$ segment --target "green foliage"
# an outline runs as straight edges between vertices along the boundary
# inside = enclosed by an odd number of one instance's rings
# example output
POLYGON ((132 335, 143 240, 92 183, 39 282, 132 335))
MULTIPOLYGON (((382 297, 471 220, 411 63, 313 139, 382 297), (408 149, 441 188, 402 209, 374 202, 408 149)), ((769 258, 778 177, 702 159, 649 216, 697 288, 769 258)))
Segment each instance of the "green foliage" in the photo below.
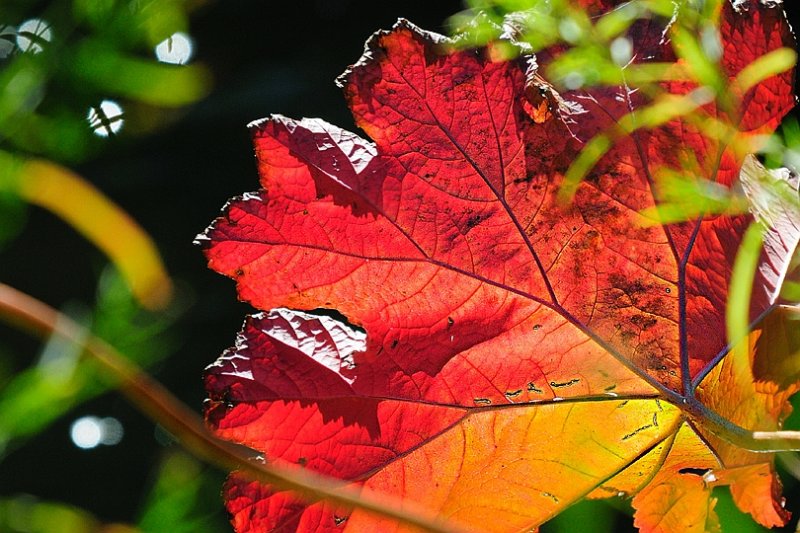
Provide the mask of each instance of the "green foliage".
POLYGON ((174 452, 165 456, 159 470, 157 478, 148 496, 138 524, 142 532, 149 533, 157 533, 167 531, 174 533, 190 533, 198 531, 223 531, 227 526, 218 522, 215 514, 211 512, 218 503, 219 487, 222 475, 218 473, 214 475, 185 453, 174 452))
MULTIPOLYGON (((182 0, 53 0, 46 3, 15 0, 0 2, 0 252, 16 238, 23 238, 29 203, 52 211, 107 253, 117 268, 107 267, 99 277, 96 296, 92 302, 70 301, 61 311, 85 327, 87 333, 108 341, 139 366, 148 367, 170 355, 178 343, 171 328, 186 306, 179 297, 168 306, 170 281, 150 239, 136 223, 97 189, 66 166, 88 161, 113 145, 119 132, 136 135, 148 134, 177 117, 179 108, 203 98, 211 88, 208 70, 201 64, 170 64, 158 60, 154 48, 177 33, 188 31, 189 2, 182 0), (139 276, 153 276, 161 295, 148 295, 137 289, 139 276)), ((0 461, 73 409, 115 387, 115 381, 77 345, 54 336, 47 340, 33 364, 9 350, 0 350, 0 461)), ((129 526, 107 526, 80 509, 23 496, 0 501, 0 531, 133 531, 129 526)), ((163 484, 172 480, 173 500, 197 498, 208 478, 186 457, 181 464, 192 477, 165 471, 157 481, 159 497, 153 497, 143 512, 152 519, 152 508, 163 500, 163 484)), ((184 505, 172 516, 204 529, 207 522, 192 516, 192 505, 184 505)), ((68 261, 70 257, 50 257, 43 261, 68 261)))
MULTIPOLYGON (((47 156, 57 161, 74 162, 83 160, 102 149, 105 142, 87 126, 87 115, 108 97, 121 97, 128 128, 144 132, 159 124, 146 116, 154 114, 151 106, 177 107, 196 101, 207 93, 210 83, 207 71, 199 65, 178 66, 160 63, 153 56, 153 46, 188 27, 186 2, 180 0, 160 1, 120 0, 60 0, 50 3, 43 12, 34 11, 27 2, 9 2, 0 7, 0 21, 13 26, 2 26, 4 48, 10 48, 0 65, 0 149, 47 156), (13 27, 27 21, 36 21, 28 32, 13 27)), ((159 122, 168 117, 161 114, 159 122)))
MULTIPOLYGON (((25 439, 39 433, 56 420, 80 404, 109 390, 114 385, 107 375, 100 373, 96 364, 90 359, 83 358, 80 348, 69 342, 53 336, 44 346, 36 363, 13 376, 0 390, 0 461, 15 446, 23 443, 25 439)), ((100 279, 95 308, 91 309, 80 306, 72 306, 63 312, 83 325, 92 333, 114 345, 139 365, 146 367, 168 356, 174 346, 173 336, 168 329, 179 313, 178 309, 165 313, 152 313, 142 309, 133 298, 125 283, 114 270, 109 268, 100 279)))

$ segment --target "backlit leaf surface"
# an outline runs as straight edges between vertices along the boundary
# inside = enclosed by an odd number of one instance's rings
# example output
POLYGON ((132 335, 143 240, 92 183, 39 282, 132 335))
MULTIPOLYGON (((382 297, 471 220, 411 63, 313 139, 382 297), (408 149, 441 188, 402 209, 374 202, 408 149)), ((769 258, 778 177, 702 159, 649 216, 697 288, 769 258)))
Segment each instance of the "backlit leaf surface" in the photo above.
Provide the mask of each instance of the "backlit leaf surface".
MULTIPOLYGON (((696 177, 740 186, 755 197, 763 170, 754 159, 740 172, 744 156, 707 137, 684 118, 619 139, 565 205, 557 196, 564 174, 588 140, 648 100, 619 86, 555 94, 525 59, 499 63, 488 50, 456 51, 445 38, 400 21, 393 30, 375 34, 361 59, 339 79, 357 123, 372 142, 317 119, 292 120, 278 115, 251 124, 262 189, 232 200, 201 239, 212 268, 236 280, 240 298, 265 311, 248 318, 236 344, 208 369, 206 383, 211 398, 206 418, 220 436, 260 450, 268 460, 341 478, 364 490, 395 494, 470 530, 515 531, 532 529, 583 497, 634 496, 635 522, 642 531, 716 531, 712 485, 730 484, 737 504, 765 526, 787 521, 771 456, 742 451, 718 438, 680 408, 684 398, 697 399, 731 421, 750 429, 779 429, 798 375, 771 372, 796 343, 772 317, 729 355, 725 337, 725 305, 733 261, 744 232, 754 217, 772 226, 755 281, 750 313, 753 320, 772 309, 800 233, 797 212, 754 206, 752 215, 708 216, 686 223, 659 226, 641 212, 659 204, 658 172, 665 167, 680 170, 688 152, 694 155, 696 177), (308 310, 336 309, 360 330, 308 310)), ((359 511, 305 503, 233 473, 225 488, 226 503, 237 531, 398 531, 400 527, 359 511)), ((720 29, 724 45, 722 65, 731 81, 748 62, 793 41, 781 8, 748 1, 723 4, 720 29)), ((770 132, 793 104, 791 72, 767 79, 744 94, 735 119, 708 104, 700 111, 752 134, 770 132)), ((638 21, 630 30, 638 61, 674 60, 668 39, 661 39, 667 21, 638 21)), ((796 184, 783 175, 772 178, 796 193, 796 184)), ((667 88, 682 95, 694 87, 676 83, 667 88)), ((615 2, 592 1, 599 13, 615 2)))

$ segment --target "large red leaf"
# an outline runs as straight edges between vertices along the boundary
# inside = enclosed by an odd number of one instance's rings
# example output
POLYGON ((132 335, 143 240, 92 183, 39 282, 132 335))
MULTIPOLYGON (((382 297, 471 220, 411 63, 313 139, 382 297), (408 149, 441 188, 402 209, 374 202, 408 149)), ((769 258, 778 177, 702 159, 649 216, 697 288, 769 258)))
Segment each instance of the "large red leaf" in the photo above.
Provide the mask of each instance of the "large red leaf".
MULTIPOLYGON (((640 213, 660 201, 653 177, 660 167, 677 168, 686 151, 697 154, 701 178, 741 184, 751 197, 758 197, 763 168, 726 149, 681 120, 619 140, 578 188, 574 202, 566 206, 556 198, 564 173, 588 139, 646 100, 619 87, 557 94, 542 84, 546 99, 574 102, 531 117, 534 76, 527 61, 495 62, 483 51, 454 51, 447 40, 402 21, 391 31, 375 34, 363 58, 340 79, 357 123, 375 143, 316 119, 293 120, 278 116, 251 124, 263 189, 233 200, 202 238, 211 267, 237 280, 240 297, 266 312, 249 318, 236 344, 207 372, 208 420, 221 436, 263 451, 268 459, 343 478, 364 489, 393 493, 474 530, 513 531, 537 526, 583 496, 635 495, 636 525, 648 531, 715 527, 710 485, 730 484, 737 502, 765 526, 786 521, 770 456, 737 450, 700 425, 694 409, 700 401, 734 423, 763 431, 779 428, 796 379, 780 380, 767 370, 775 366, 771 349, 786 351, 791 343, 756 331, 750 344, 727 356, 723 319, 733 259, 752 215, 703 217, 689 224, 654 225, 640 213), (338 310, 363 332, 326 317, 279 308, 338 310), (702 480, 695 469, 713 469, 702 480)), ((390 531, 398 527, 357 511, 307 504, 233 474, 226 487, 226 502, 237 530, 390 531)), ((793 41, 781 9, 752 2, 724 3, 721 28, 723 42, 748 37, 735 48, 726 45, 722 63, 731 79, 754 58, 793 41)), ((754 203, 753 214, 772 226, 754 285, 752 318, 771 310, 800 234, 797 212, 754 203)), ((762 82, 745 94, 734 126, 751 133, 770 132, 793 104, 791 72, 762 82)), ((648 20, 631 28, 641 60, 672 58, 670 44, 659 38, 664 26, 648 20)), ((784 175, 773 174, 771 183, 797 189, 784 175)), ((731 121, 711 104, 703 112, 731 121)), ((678 95, 690 89, 687 83, 668 86, 678 95)), ((600 11, 614 2, 585 2, 600 11)))

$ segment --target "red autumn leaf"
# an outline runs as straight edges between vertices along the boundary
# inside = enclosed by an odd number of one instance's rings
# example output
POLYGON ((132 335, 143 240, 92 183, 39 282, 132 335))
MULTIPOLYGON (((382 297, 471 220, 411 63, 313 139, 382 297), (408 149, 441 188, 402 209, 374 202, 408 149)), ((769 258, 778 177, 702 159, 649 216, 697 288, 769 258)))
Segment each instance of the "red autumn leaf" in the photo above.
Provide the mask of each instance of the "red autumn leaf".
MULTIPOLYGON (((556 196, 565 172, 589 138, 647 100, 618 87, 556 94, 524 59, 496 63, 486 51, 455 51, 447 40, 402 21, 391 31, 374 35, 363 58, 340 79, 356 121, 374 143, 317 119, 293 120, 278 116, 251 124, 263 189, 233 200, 202 238, 211 268, 236 279, 240 298, 267 312, 249 317, 237 341, 207 372, 208 421, 220 436, 262 451, 269 460, 345 479, 363 490, 394 494, 471 530, 514 531, 536 527, 582 497, 634 496, 635 522, 642 531, 713 530, 718 527, 710 487, 729 484, 737 504, 765 526, 787 521, 770 455, 751 453, 722 440, 715 414, 749 430, 778 430, 797 382, 797 366, 777 360, 799 344, 783 324, 793 316, 789 310, 774 313, 736 350, 728 350, 724 334, 725 308, 733 261, 746 227, 755 218, 771 226, 754 285, 750 316, 754 319, 777 307, 779 289, 800 236, 800 217, 789 207, 758 204, 763 182, 796 191, 797 183, 703 136, 693 124, 682 119, 620 139, 578 188, 573 203, 564 206, 556 196), (687 224, 655 225, 641 213, 659 203, 657 170, 679 166, 689 151, 696 156, 698 177, 741 186, 753 201, 752 215, 706 216, 687 224), (361 331, 330 318, 287 309, 336 309, 361 331)), ((225 488, 226 503, 237 531, 396 531, 399 527, 359 511, 306 503, 233 473, 225 488)), ((731 79, 749 62, 793 40, 781 9, 754 2, 724 3, 720 29, 724 45, 722 64, 731 79)), ((752 134, 771 131, 793 104, 791 72, 765 80, 743 95, 737 119, 709 104, 700 111, 752 134)), ((672 59, 671 45, 660 38, 665 25, 643 20, 630 29, 639 61, 672 59)), ((675 82, 667 88, 682 95, 693 87, 675 82)), ((595 0, 583 3, 603 10, 615 2, 595 0)))

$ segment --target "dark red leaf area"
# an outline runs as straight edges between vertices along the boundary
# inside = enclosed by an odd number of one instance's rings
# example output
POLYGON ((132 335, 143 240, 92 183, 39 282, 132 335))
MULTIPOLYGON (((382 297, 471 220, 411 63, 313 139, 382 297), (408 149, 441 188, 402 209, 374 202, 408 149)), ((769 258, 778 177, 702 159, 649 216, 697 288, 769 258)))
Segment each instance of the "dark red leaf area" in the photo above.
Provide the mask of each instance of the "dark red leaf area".
MULTIPOLYGON (((689 359, 690 371, 693 377, 724 348, 724 315, 719 312, 725 306, 730 271, 743 232, 751 221, 750 217, 705 217, 697 222, 672 225, 663 229, 674 259, 678 265, 676 278, 685 304, 685 312, 682 319, 685 357, 689 359)), ((663 170, 668 169, 729 185, 736 180, 741 162, 725 145, 706 136, 694 125, 684 120, 674 120, 664 126, 650 131, 638 131, 593 169, 588 181, 619 178, 619 162, 626 162, 624 155, 639 151, 629 171, 648 178, 650 199, 659 199, 659 189, 653 182, 663 170)), ((781 47, 794 47, 794 38, 781 8, 765 8, 756 2, 741 2, 736 9, 728 2, 722 2, 720 40, 723 44, 722 67, 732 84, 741 70, 758 58, 781 47)), ((744 94, 733 119, 718 110, 715 104, 705 105, 704 111, 709 117, 729 121, 744 133, 756 134, 774 131, 783 116, 794 106, 793 85, 795 71, 788 71, 764 81, 744 94)), ((583 113, 568 120, 570 132, 583 141, 587 141, 626 114, 649 103, 642 93, 633 94, 617 87, 573 91, 562 94, 562 98, 579 104, 583 113)), ((637 46, 633 62, 676 61, 671 43, 661 37, 669 33, 655 20, 643 20, 633 25, 627 35, 637 46)), ((776 298, 775 279, 783 279, 779 271, 786 265, 776 264, 773 271, 760 272, 753 296, 750 316, 755 320, 776 298)), ((684 94, 695 88, 696 84, 676 83, 664 84, 672 94, 684 94)), ((585 4, 597 13, 611 8, 616 2, 588 0, 585 4)), ((623 201, 641 191, 628 191, 615 196, 623 201)))
MULTIPOLYGON (((755 1, 742 3, 739 14, 726 3, 721 28, 721 41, 723 45, 723 65, 726 71, 732 78, 756 59, 773 50, 783 47, 795 48, 795 42, 791 29, 788 24, 783 10, 779 5, 771 9, 760 8, 755 1)), ((759 84, 742 96, 742 101, 740 109, 741 118, 737 126, 743 131, 762 131, 771 132, 779 125, 782 118, 795 103, 794 90, 794 69, 769 79, 759 84)))
POLYGON ((236 531, 292 532, 297 531, 313 531, 317 533, 339 533, 348 513, 344 511, 337 512, 328 505, 322 504, 307 508, 305 504, 284 493, 274 493, 264 486, 254 482, 249 482, 235 474, 226 482, 224 490, 227 500, 227 508, 232 517, 233 526, 236 531))
POLYGON ((352 350, 364 347, 354 332, 332 320, 285 310, 278 310, 248 320, 235 348, 227 352, 208 370, 206 382, 213 404, 206 416, 222 435, 268 453, 269 457, 304 466, 332 475, 352 479, 414 447, 461 419, 466 411, 460 408, 445 408, 421 403, 380 399, 376 390, 388 386, 385 381, 398 373, 397 369, 369 367, 369 371, 379 373, 374 379, 350 383, 352 350), (354 456, 354 461, 332 463, 327 461, 314 450, 319 442, 338 437, 329 452, 335 456, 354 456), (374 384, 371 390, 360 392, 364 382, 374 384), (276 424, 275 420, 291 420, 292 424, 276 424), (381 428, 397 428, 388 434, 381 428))

